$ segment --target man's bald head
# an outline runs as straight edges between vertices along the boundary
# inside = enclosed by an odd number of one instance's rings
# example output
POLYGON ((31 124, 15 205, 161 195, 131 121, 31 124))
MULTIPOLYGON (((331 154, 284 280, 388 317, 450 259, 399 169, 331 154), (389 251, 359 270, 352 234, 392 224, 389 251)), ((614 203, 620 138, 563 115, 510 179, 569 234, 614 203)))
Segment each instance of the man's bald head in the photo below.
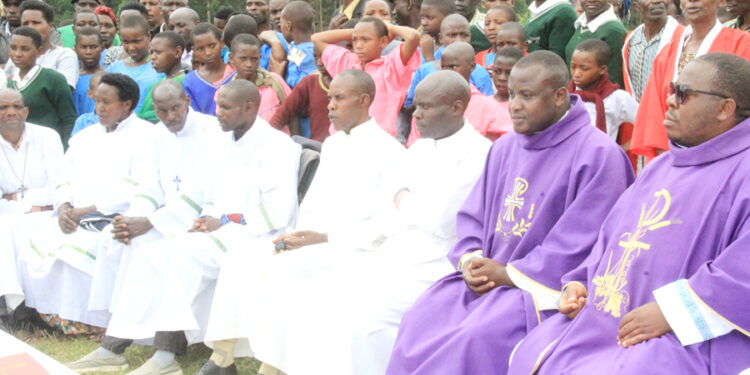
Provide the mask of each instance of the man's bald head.
POLYGON ((429 75, 416 86, 414 99, 415 111, 413 115, 418 131, 423 138, 441 139, 453 134, 461 128, 464 123, 463 116, 471 97, 471 93, 468 81, 456 72, 447 70, 442 70, 429 75))
POLYGON ((462 41, 458 41, 446 46, 441 58, 441 69, 454 71, 462 76, 467 82, 470 80, 470 76, 476 65, 474 57, 474 49, 470 44, 462 41))
POLYGON ((216 98, 216 116, 223 131, 227 132, 232 131, 236 140, 239 140, 253 125, 257 116, 260 100, 260 95, 255 84, 249 81, 242 79, 235 79, 230 82, 219 89, 216 98))
POLYGON ((355 69, 350 69, 341 73, 334 78, 340 83, 344 83, 350 87, 355 93, 368 95, 371 103, 376 93, 376 89, 374 81, 370 75, 363 70, 355 69))
POLYGON ((186 97, 187 96, 182 85, 178 82, 174 80, 169 79, 165 79, 157 83, 154 87, 152 93, 152 98, 155 100, 159 99, 174 98, 186 97))
POLYGON ((569 72, 566 64, 558 55, 552 52, 540 50, 533 52, 519 60, 512 70, 519 70, 532 68, 538 71, 538 78, 553 90, 563 87, 567 87, 570 80, 569 72))
POLYGON ((329 113, 329 118, 334 127, 338 131, 342 131, 348 134, 353 128, 365 122, 369 119, 369 109, 376 93, 375 84, 370 75, 361 70, 355 69, 351 69, 338 74, 331 82, 328 95, 329 99, 328 109, 329 113))
POLYGON ((303 33, 313 33, 313 28, 315 12, 311 5, 304 1, 292 1, 285 6, 281 12, 282 22, 287 21, 291 23, 293 28, 303 33))
POLYGON ((191 8, 187 7, 181 7, 170 13, 169 19, 170 21, 176 18, 179 19, 183 19, 200 22, 200 18, 197 12, 191 8))
POLYGON ((254 83, 243 79, 235 79, 223 86, 220 90, 226 95, 233 98, 240 105, 249 102, 259 104, 260 100, 260 95, 258 89, 254 83))
POLYGON ((169 79, 161 81, 155 85, 152 94, 153 104, 155 115, 168 130, 174 133, 180 132, 184 127, 186 123, 190 107, 190 99, 186 94, 182 85, 176 81, 169 79))
POLYGON ((22 130, 28 115, 28 109, 25 105, 21 93, 12 89, 6 88, 0 88, 0 129, 7 130, 22 130))

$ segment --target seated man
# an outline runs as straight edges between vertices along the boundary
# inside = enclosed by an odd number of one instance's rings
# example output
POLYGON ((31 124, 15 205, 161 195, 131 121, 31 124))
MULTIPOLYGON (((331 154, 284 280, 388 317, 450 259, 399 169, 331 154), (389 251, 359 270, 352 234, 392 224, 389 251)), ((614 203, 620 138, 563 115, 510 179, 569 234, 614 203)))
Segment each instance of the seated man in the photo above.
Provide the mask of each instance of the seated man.
POLYGON ((73 140, 65 156, 62 172, 53 196, 57 215, 46 213, 23 215, 12 227, 12 241, 19 254, 19 273, 22 277, 27 306, 35 308, 41 313, 57 314, 62 318, 105 328, 109 316, 107 312, 90 312, 87 308, 92 275, 94 271, 97 245, 102 238, 111 234, 99 232, 114 213, 140 216, 155 209, 148 201, 134 199, 137 191, 157 186, 156 149, 153 124, 138 119, 133 112, 138 99, 138 86, 131 78, 117 73, 104 75, 95 95, 101 124, 83 129, 73 140))
MULTIPOLYGON (((10 220, 6 223, 0 224, 1 231, 10 227, 10 221, 15 220, 15 216, 6 214, 18 214, 52 210, 52 193, 62 165, 63 149, 59 135, 51 129, 25 122, 28 112, 23 102, 23 97, 18 92, 5 88, 0 88, 0 147, 5 158, 0 159, 0 189, 2 193, 0 208, 1 220, 10 220)), ((23 300, 23 292, 16 268, 16 252, 11 242, 0 247, 2 261, 0 261, 0 298, 5 297, 5 305, 9 312, 16 308, 23 300)))
POLYGON ((493 144, 482 176, 459 211, 457 221, 458 241, 447 256, 458 269, 431 286, 404 315, 388 368, 388 374, 505 374, 512 348, 546 316, 538 313, 536 307, 554 305, 560 289, 559 277, 583 261, 594 243, 599 225, 617 198, 633 179, 632 170, 623 151, 603 133, 591 125, 588 114, 579 98, 568 93, 567 86, 569 77, 565 63, 558 55, 548 51, 537 51, 519 60, 512 70, 509 85, 511 95, 510 108, 514 131, 493 144), (572 237, 580 240, 572 244, 572 237))
MULTIPOLYGON (((244 80, 235 80, 223 87, 217 96, 217 114, 225 142, 217 153, 222 154, 221 164, 212 163, 216 173, 208 175, 202 210, 187 232, 173 229, 173 235, 134 249, 118 294, 112 304, 112 317, 102 346, 71 366, 80 371, 93 368, 85 364, 96 364, 101 368, 110 363, 128 366, 123 353, 132 340, 159 337, 158 331, 172 337, 135 373, 146 374, 179 372, 179 366, 173 355, 184 353, 185 344, 202 342, 217 277, 226 251, 253 252, 247 246, 260 239, 270 240, 282 233, 293 221, 297 211, 297 178, 301 147, 257 116, 260 95, 253 84, 244 80)), ((197 212, 201 208, 197 203, 189 204, 197 212)))
MULTIPOLYGON (((292 374, 384 374, 395 338, 401 316, 424 290, 453 269, 446 255, 456 240, 456 213, 480 175, 491 143, 464 120, 464 112, 471 97, 468 81, 454 72, 442 71, 429 76, 418 87, 415 99, 417 106, 415 118, 424 137, 409 148, 397 165, 387 171, 388 196, 394 198, 379 220, 375 220, 373 230, 380 234, 379 243, 369 249, 345 248, 336 252, 320 253, 323 258, 348 257, 346 261, 329 270, 312 274, 310 280, 289 290, 279 290, 276 298, 285 298, 285 303, 264 299, 263 315, 251 322, 254 327, 250 341, 258 359, 292 374), (342 251, 355 253, 356 257, 345 255, 342 251)), ((468 48, 473 56, 473 48, 467 43, 468 48)))
MULTIPOLYGON (((509 112, 500 106, 493 97, 482 94, 473 84, 469 83, 471 91, 471 99, 465 113, 466 120, 482 135, 493 141, 512 130, 512 124, 509 112)), ((471 73, 477 68, 473 53, 473 48, 467 42, 457 42, 448 46, 443 53, 440 61, 443 69, 457 72, 469 82, 471 73)), ((415 140, 420 138, 418 127, 412 126, 412 132, 408 143, 412 144, 415 140)))
POLYGON ((584 263, 563 277, 564 288, 558 306, 559 312, 529 334, 516 349, 510 368, 510 374, 560 374, 616 373, 621 374, 736 374, 750 366, 749 314, 737 303, 748 299, 747 249, 748 245, 748 176, 747 159, 750 155, 750 114, 746 106, 750 99, 750 63, 740 57, 724 53, 708 53, 688 64, 672 87, 665 123, 673 148, 649 164, 633 185, 620 198, 604 221, 595 246, 584 263))
MULTIPOLYGON (((236 353, 241 356, 252 355, 246 339, 237 342, 238 338, 253 338, 252 327, 265 322, 266 314, 256 303, 267 298, 274 311, 283 311, 289 302, 284 293, 290 292, 314 272, 322 272, 336 264, 344 264, 350 253, 340 249, 370 248, 376 239, 368 229, 368 225, 379 212, 384 210, 393 197, 382 191, 385 184, 382 174, 396 162, 404 148, 368 115, 376 91, 374 80, 364 71, 351 69, 342 72, 333 79, 329 93, 329 115, 337 132, 325 140, 322 149, 320 166, 301 206, 295 232, 276 238, 276 249, 294 250, 272 257, 272 245, 267 242, 265 255, 271 258, 261 262, 245 248, 230 252, 222 270, 213 303, 207 341, 216 341, 214 353, 205 368, 229 368, 232 364, 237 341, 236 353), (243 294, 253 298, 237 298, 239 285, 243 294), (283 281, 278 278, 279 274, 284 274, 283 281)), ((267 357, 280 355, 284 349, 283 344, 278 347, 263 345, 267 357)))

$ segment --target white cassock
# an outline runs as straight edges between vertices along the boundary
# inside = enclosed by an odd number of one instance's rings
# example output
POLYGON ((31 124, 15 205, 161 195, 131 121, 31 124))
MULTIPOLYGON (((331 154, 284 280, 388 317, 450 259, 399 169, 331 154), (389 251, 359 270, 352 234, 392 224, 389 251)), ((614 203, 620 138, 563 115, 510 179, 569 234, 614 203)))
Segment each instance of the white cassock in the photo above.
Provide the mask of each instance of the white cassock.
MULTIPOLYGON (((63 148, 59 135, 52 129, 30 123, 26 123, 17 149, 0 136, 0 149, 3 155, 0 159, 0 194, 10 194, 17 193, 17 200, 12 201, 0 198, 0 231, 8 233, 0 235, 2 239, 11 240, 10 231, 17 214, 28 212, 34 206, 51 206, 54 183, 58 180, 63 158, 63 148)), ((23 300, 23 293, 16 269, 16 250, 11 241, 0 244, 0 296, 6 296, 6 304, 9 309, 15 309, 23 300)))
POLYGON ((300 208, 300 215, 296 226, 296 230, 311 230, 328 234, 329 242, 315 245, 273 256, 273 245, 266 243, 255 246, 265 250, 259 255, 249 256, 248 252, 234 251, 228 253, 221 271, 214 298, 206 341, 210 346, 213 341, 240 338, 235 348, 236 356, 252 356, 247 339, 254 324, 275 323, 278 318, 265 313, 266 301, 270 302, 274 311, 294 305, 294 289, 301 285, 312 275, 339 264, 346 264, 348 258, 357 252, 346 249, 370 249, 378 234, 369 230, 369 224, 394 198, 384 193, 385 173, 403 153, 404 148, 372 119, 370 120, 352 129, 349 134, 339 132, 327 138, 323 143, 319 168, 300 208))
MULTIPOLYGON (((169 236, 183 233, 190 229, 195 219, 199 216, 208 196, 207 191, 215 184, 214 173, 216 166, 227 162, 223 157, 227 138, 214 116, 199 113, 189 109, 185 125, 179 133, 170 132, 162 122, 158 123, 155 130, 158 146, 157 154, 158 160, 159 188, 157 192, 141 191, 136 194, 136 200, 141 200, 146 206, 150 205, 156 209, 146 215, 154 228, 132 240, 130 246, 108 237, 100 241, 92 283, 88 309, 94 311, 109 311, 120 290, 134 249, 144 244, 169 236)), ((110 226, 104 231, 111 231, 110 226)))
MULTIPOLYGON (((60 180, 53 194, 55 210, 67 201, 75 207, 95 206, 102 214, 123 213, 135 216, 144 211, 153 210, 150 203, 145 206, 132 199, 138 191, 150 186, 158 186, 154 125, 132 114, 118 125, 115 131, 108 133, 103 125, 97 124, 84 129, 70 140, 70 147, 65 155, 60 180)), ((62 318, 97 326, 106 326, 108 319, 107 312, 91 312, 87 310, 89 291, 96 260, 96 251, 99 239, 112 235, 107 232, 98 233, 79 228, 71 234, 64 234, 59 227, 56 211, 20 216, 12 229, 13 242, 19 255, 18 269, 21 276, 27 306, 35 308, 42 313, 58 314, 62 318)))
POLYGON ((276 236, 293 223, 297 213, 297 179, 301 148, 286 135, 270 126, 266 121, 256 117, 254 125, 241 139, 235 141, 232 133, 226 133, 228 160, 224 165, 216 165, 220 169, 215 191, 214 204, 206 204, 201 215, 218 218, 223 215, 242 214, 246 224, 228 223, 211 233, 186 233, 149 243, 135 249, 118 298, 113 304, 112 317, 106 335, 129 339, 146 339, 154 336, 157 331, 184 331, 189 343, 203 341, 217 276, 227 250, 252 253, 259 252, 252 245, 261 239, 268 240, 276 236))

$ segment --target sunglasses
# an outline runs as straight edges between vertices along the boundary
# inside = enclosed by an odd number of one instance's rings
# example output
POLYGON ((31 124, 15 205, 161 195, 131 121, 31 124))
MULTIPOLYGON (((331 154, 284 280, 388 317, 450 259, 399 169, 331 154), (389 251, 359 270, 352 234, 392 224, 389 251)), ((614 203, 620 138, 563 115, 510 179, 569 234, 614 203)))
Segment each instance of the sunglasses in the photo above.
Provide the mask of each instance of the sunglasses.
POLYGON ((675 95, 677 103, 681 105, 686 101, 689 95, 694 94, 701 94, 719 97, 724 99, 728 99, 730 97, 723 94, 714 92, 692 89, 688 88, 687 85, 670 82, 669 89, 669 95, 675 95))

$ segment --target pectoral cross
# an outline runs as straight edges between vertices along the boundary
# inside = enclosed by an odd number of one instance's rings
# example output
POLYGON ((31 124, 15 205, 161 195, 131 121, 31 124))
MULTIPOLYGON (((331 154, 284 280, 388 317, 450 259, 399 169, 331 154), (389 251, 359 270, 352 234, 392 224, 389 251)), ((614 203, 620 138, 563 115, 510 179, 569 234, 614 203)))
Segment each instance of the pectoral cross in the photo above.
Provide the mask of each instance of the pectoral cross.
POLYGON ((180 189, 180 183, 182 182, 178 175, 177 175, 173 181, 176 185, 176 190, 179 191, 180 189))
POLYGON ((20 198, 24 198, 24 193, 29 189, 22 184, 21 184, 17 192, 17 197, 20 193, 20 198))
POLYGON ((515 209, 519 209, 523 207, 525 199, 522 196, 528 188, 528 184, 526 180, 522 178, 516 178, 515 181, 513 193, 511 195, 507 195, 504 201, 504 206, 506 207, 506 211, 504 215, 503 214, 503 219, 509 222, 515 221, 514 213, 515 209))

